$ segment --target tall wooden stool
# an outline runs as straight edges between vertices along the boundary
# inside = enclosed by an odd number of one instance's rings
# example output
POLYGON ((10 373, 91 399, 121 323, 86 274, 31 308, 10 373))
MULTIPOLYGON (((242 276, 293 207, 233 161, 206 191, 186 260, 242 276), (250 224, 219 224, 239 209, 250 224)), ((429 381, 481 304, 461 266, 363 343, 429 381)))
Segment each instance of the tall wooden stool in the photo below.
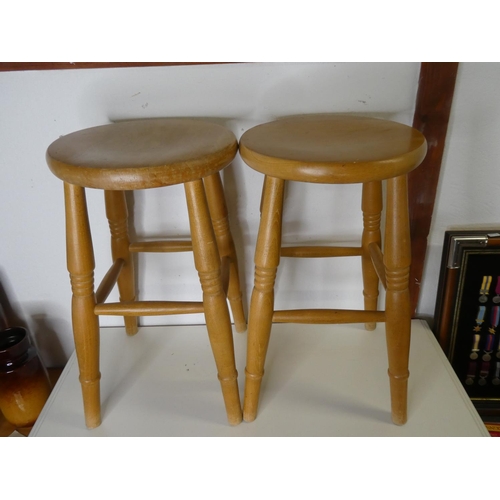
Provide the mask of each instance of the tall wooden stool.
POLYGON ((90 428, 100 426, 99 315, 123 315, 127 334, 134 335, 138 330, 137 316, 204 313, 221 386, 229 423, 235 425, 241 422, 242 416, 237 381, 231 324, 226 299, 226 289, 237 331, 244 331, 246 326, 241 297, 235 248, 229 229, 226 206, 219 172, 232 161, 237 151, 237 142, 232 132, 219 125, 190 119, 153 119, 121 122, 82 130, 62 137, 50 145, 47 151, 47 162, 52 172, 64 182, 66 220, 67 262, 73 295, 72 304, 73 329, 82 389, 86 424, 90 428), (192 241, 129 242, 127 223, 128 217, 124 191, 162 187, 184 183, 192 241), (203 302, 137 301, 135 295, 133 252, 175 252, 192 250, 203 293, 203 302), (113 264, 94 293, 94 257, 86 203, 85 188, 104 189, 106 211, 111 234, 111 248, 113 264), (117 282, 120 295, 120 303, 104 303, 117 282))
POLYGON ((244 420, 251 421, 256 417, 261 383, 272 323, 309 323, 320 324, 365 322, 368 330, 374 330, 376 322, 385 322, 388 353, 393 423, 404 424, 407 419, 407 390, 411 311, 408 284, 410 261, 410 241, 407 193, 407 173, 418 166, 426 154, 426 140, 420 132, 405 125, 383 120, 341 115, 310 115, 283 119, 257 126, 244 133, 240 140, 240 155, 249 166, 265 175, 261 211, 261 219, 255 254, 255 278, 249 314, 246 378, 243 413, 244 420), (360 247, 320 247, 302 246, 281 248, 281 240, 284 185, 287 180, 305 182, 332 184, 362 183, 363 236, 360 247), (365 311, 331 309, 274 310, 274 284, 280 257, 323 257, 360 256, 362 263, 365 311), (380 223, 382 208, 382 180, 387 180, 386 221, 384 254, 381 249, 380 223), (379 279, 386 289, 385 311, 377 311, 379 279))

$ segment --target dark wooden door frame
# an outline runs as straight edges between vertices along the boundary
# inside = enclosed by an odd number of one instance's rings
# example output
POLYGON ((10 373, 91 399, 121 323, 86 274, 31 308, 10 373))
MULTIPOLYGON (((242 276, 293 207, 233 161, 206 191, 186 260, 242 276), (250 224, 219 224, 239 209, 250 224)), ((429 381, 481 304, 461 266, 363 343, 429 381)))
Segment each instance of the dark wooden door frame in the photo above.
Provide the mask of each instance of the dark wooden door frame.
POLYGON ((413 126, 422 132, 428 141, 428 153, 422 164, 415 170, 409 174, 408 184, 412 259, 412 265, 410 271, 410 290, 412 305, 412 314, 415 316, 418 303, 426 254, 427 248, 427 241, 430 230, 443 154, 444 150, 458 67, 458 63, 424 63, 421 66, 414 116, 413 126))
POLYGON ((17 71, 40 70, 53 70, 76 69, 114 68, 137 67, 164 66, 206 65, 215 64, 230 64, 226 62, 0 62, 0 71, 17 71))
MULTIPOLYGON (((429 147, 428 153, 422 165, 409 175, 409 202, 411 242, 413 260, 410 272, 410 288, 413 316, 415 314, 418 303, 427 247, 427 239, 429 234, 447 131, 458 67, 458 63, 429 63, 425 62, 421 65, 414 117, 413 126, 421 131, 427 139, 429 147)), ((226 64, 224 63, 191 62, 90 62, 62 63, 58 62, 0 62, 0 71, 38 70, 49 69, 77 69, 185 65, 208 64, 226 64)))

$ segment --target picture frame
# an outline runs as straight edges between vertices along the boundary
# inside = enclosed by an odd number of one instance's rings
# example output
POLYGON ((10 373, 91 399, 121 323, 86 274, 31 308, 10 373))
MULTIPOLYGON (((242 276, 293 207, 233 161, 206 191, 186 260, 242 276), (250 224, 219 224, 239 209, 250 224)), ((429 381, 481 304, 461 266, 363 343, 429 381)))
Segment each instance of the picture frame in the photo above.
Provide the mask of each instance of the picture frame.
POLYGON ((445 231, 433 329, 436 337, 467 393, 481 416, 500 416, 500 230, 445 231))

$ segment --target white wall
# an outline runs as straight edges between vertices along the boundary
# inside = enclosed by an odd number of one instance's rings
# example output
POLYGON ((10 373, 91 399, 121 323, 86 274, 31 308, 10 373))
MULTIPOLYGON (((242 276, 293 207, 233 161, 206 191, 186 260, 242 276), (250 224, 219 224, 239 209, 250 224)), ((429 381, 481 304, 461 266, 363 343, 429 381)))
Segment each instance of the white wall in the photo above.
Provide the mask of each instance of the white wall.
MULTIPOLYGON (((261 63, 207 66, 20 72, 0 73, 0 236, 0 281, 16 313, 30 328, 48 365, 62 364, 73 350, 70 317, 70 290, 65 261, 64 222, 62 183, 50 173, 45 162, 45 150, 52 141, 69 132, 119 119, 167 116, 199 117, 225 124, 239 137, 251 126, 283 115, 316 112, 346 112, 385 117, 411 125, 418 81, 419 63, 261 63)), ((290 185, 287 194, 283 241, 359 241, 361 232, 360 186, 290 185)), ((362 307, 360 263, 357 259, 283 260, 277 280, 277 307, 362 307)), ((244 165, 239 157, 224 172, 231 225, 239 253, 245 301, 249 301, 253 276, 253 252, 258 226, 262 176, 244 165)), ((139 259, 141 298, 200 300, 200 292, 190 253, 172 256, 147 254, 139 259)), ((134 193, 134 218, 137 235, 188 235, 188 224, 181 187, 134 193)), ((87 190, 96 258, 96 281, 100 280, 110 264, 108 227, 104 213, 102 191, 87 190)), ((467 99, 474 84, 483 81, 466 66, 462 72, 458 95, 467 99)), ((451 168, 460 170, 475 157, 462 151, 453 157, 448 153, 444 172, 449 178, 451 168)), ((201 323, 204 317, 196 316, 146 318, 142 324, 201 323)), ((489 112, 486 96, 479 96, 486 103, 474 115, 477 119, 471 128, 477 139, 483 111, 489 112)), ((121 318, 102 317, 101 325, 121 325, 121 318)), ((427 312, 433 286, 424 290, 423 310, 427 312)), ((470 174, 464 174, 458 182, 470 187, 470 174)), ((481 146, 491 147, 489 141, 481 135, 481 146)), ((468 133, 456 123, 453 128, 463 135, 468 133)), ((459 135, 458 146, 463 146, 463 136, 459 135)), ((487 66, 481 68, 481 74, 490 71, 487 66)), ((474 106, 468 102, 466 112, 474 106)), ((491 167, 493 158, 486 162, 491 167)))
POLYGON ((500 229, 500 205, 499 201, 500 185, 500 63, 461 63, 459 67, 452 109, 432 225, 428 241, 428 249, 418 310, 419 315, 432 321, 435 305, 444 234, 445 230, 468 229, 500 229))

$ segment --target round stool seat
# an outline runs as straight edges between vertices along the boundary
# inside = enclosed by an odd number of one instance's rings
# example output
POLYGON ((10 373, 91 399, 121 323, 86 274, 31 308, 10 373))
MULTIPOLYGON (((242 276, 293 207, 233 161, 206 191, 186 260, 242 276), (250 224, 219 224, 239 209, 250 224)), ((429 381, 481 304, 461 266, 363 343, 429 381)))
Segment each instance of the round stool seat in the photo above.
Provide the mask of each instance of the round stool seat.
POLYGON ((166 118, 125 121, 81 130, 62 137, 51 144, 47 151, 47 162, 52 172, 65 182, 79 186, 112 190, 132 190, 172 185, 192 181, 214 174, 228 165, 233 159, 237 151, 237 142, 234 133, 219 125, 198 120, 166 118))
POLYGON ((243 134, 240 140, 240 153, 245 162, 254 169, 266 175, 287 180, 321 183, 354 183, 381 180, 403 175, 418 166, 425 156, 427 148, 424 136, 418 131, 406 125, 379 119, 329 114, 325 115, 307 115, 282 119, 254 127, 243 134))

